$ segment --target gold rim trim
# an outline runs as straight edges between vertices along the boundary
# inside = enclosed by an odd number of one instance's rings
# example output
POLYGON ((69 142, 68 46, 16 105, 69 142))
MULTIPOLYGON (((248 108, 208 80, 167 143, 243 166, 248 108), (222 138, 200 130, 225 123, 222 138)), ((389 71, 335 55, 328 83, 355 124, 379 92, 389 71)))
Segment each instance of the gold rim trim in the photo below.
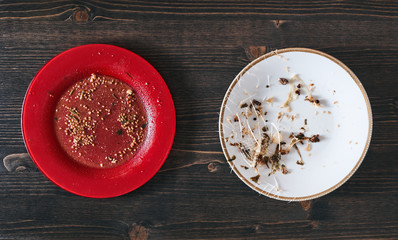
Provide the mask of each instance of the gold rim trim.
POLYGON ((235 78, 232 82, 227 91, 222 102, 219 120, 219 136, 223 152, 227 159, 229 159, 229 155, 226 149, 222 125, 222 121, 224 118, 225 106, 232 90, 240 79, 248 70, 261 61, 278 54, 289 52, 303 52, 316 54, 327 58, 337 64, 345 70, 355 82, 362 93, 364 99, 367 107, 369 124, 368 129, 368 134, 365 146, 361 155, 353 169, 340 181, 332 187, 319 193, 302 197, 285 197, 273 194, 263 190, 254 185, 254 184, 242 176, 235 166, 234 163, 227 161, 237 176, 247 185, 259 193, 274 199, 288 201, 305 201, 321 197, 335 190, 345 183, 357 170, 363 161, 370 145, 373 125, 372 113, 369 99, 365 90, 362 84, 356 75, 344 64, 339 60, 323 52, 317 50, 306 48, 287 48, 273 51, 259 57, 248 64, 235 78))

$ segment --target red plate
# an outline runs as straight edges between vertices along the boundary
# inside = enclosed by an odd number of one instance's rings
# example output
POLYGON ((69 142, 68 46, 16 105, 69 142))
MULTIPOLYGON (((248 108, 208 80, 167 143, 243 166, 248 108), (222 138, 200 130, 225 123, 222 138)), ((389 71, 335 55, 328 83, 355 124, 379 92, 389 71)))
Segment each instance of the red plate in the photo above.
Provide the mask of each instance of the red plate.
POLYGON ((151 179, 160 168, 169 154, 174 138, 176 122, 174 104, 170 93, 164 81, 158 72, 147 62, 139 56, 125 49, 110 45, 98 44, 93 44, 73 48, 62 53, 50 60, 37 74, 30 84, 25 97, 22 113, 22 129, 25 143, 30 156, 38 167, 49 179, 62 188, 77 195, 98 198, 115 197, 129 192, 139 187, 151 179), (56 137, 53 125, 54 113, 59 96, 70 86, 75 82, 90 75, 92 72, 117 78, 129 84, 140 97, 146 109, 148 121, 146 138, 132 160, 114 168, 106 169, 91 168, 80 164, 69 157, 61 147, 56 137))

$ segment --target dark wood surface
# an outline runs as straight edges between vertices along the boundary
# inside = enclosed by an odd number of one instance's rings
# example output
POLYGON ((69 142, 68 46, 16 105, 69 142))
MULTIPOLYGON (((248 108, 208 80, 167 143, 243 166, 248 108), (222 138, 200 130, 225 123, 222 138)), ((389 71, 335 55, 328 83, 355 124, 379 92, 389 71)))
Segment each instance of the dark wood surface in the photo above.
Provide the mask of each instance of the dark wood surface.
POLYGON ((0 239, 294 239, 398 239, 398 79, 398 1, 392 1, 221 1, 36 1, 14 1, 0 1, 0 158, 4 160, 0 167, 0 239), (176 106, 177 126, 175 141, 171 153, 158 174, 141 188, 123 196, 109 199, 93 199, 76 196, 57 187, 39 172, 26 152, 21 133, 20 116, 24 95, 31 80, 43 64, 62 51, 80 45, 89 43, 106 43, 124 47, 144 57, 160 72, 170 89, 176 106), (313 201, 287 203, 262 196, 250 189, 232 173, 222 153, 218 137, 218 113, 225 91, 237 73, 254 58, 267 52, 287 47, 307 47, 323 51, 341 60, 353 70, 362 82, 369 96, 373 111, 374 127, 371 145, 362 165, 350 180, 334 192, 313 201))

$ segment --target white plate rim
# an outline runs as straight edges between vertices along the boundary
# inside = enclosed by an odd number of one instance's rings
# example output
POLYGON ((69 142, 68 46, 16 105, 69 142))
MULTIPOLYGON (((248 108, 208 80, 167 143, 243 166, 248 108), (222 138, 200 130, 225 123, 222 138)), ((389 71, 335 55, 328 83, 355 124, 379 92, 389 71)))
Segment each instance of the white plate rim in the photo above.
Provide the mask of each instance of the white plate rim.
POLYGON ((363 161, 365 157, 370 145, 373 127, 373 120, 370 102, 367 94, 362 84, 356 75, 343 63, 341 61, 330 55, 318 50, 307 48, 296 47, 292 48, 285 48, 269 52, 259 57, 251 62, 241 70, 231 83, 223 99, 219 116, 219 137, 224 155, 228 163, 236 175, 248 186, 259 193, 274 199, 286 201, 306 201, 321 197, 335 190, 345 183, 357 170, 363 161), (362 154, 353 168, 343 179, 333 186, 319 193, 301 197, 288 197, 276 195, 259 188, 247 179, 243 177, 237 169, 232 161, 228 161, 230 157, 226 149, 222 125, 222 121, 224 117, 225 110, 225 106, 228 100, 230 93, 241 77, 245 73, 252 67, 261 61, 275 55, 281 54, 287 52, 304 52, 316 54, 321 56, 327 58, 337 64, 347 72, 357 85, 360 90, 365 101, 368 115, 369 124, 367 138, 362 154))

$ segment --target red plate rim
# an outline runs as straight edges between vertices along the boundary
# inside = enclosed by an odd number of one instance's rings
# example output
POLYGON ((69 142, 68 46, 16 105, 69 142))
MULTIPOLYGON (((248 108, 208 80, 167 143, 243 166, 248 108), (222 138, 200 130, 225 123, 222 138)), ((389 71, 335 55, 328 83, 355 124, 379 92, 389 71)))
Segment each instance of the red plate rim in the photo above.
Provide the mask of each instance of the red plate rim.
POLYGON ((164 163, 171 149, 175 137, 176 120, 174 104, 169 90, 163 79, 153 66, 136 54, 126 49, 111 45, 103 44, 90 44, 73 48, 65 51, 56 56, 43 66, 33 79, 29 86, 25 96, 22 111, 22 128, 23 138, 27 149, 32 159, 43 174, 58 186, 70 192, 81 196, 99 198, 116 197, 132 191, 143 185, 155 175, 164 163), (141 99, 147 112, 148 123, 147 128, 147 135, 139 150, 131 160, 115 168, 105 169, 91 168, 78 163, 71 159, 60 146, 55 136, 53 122, 55 107, 60 95, 73 83, 91 74, 95 73, 114 77, 123 81, 130 85, 141 99))

